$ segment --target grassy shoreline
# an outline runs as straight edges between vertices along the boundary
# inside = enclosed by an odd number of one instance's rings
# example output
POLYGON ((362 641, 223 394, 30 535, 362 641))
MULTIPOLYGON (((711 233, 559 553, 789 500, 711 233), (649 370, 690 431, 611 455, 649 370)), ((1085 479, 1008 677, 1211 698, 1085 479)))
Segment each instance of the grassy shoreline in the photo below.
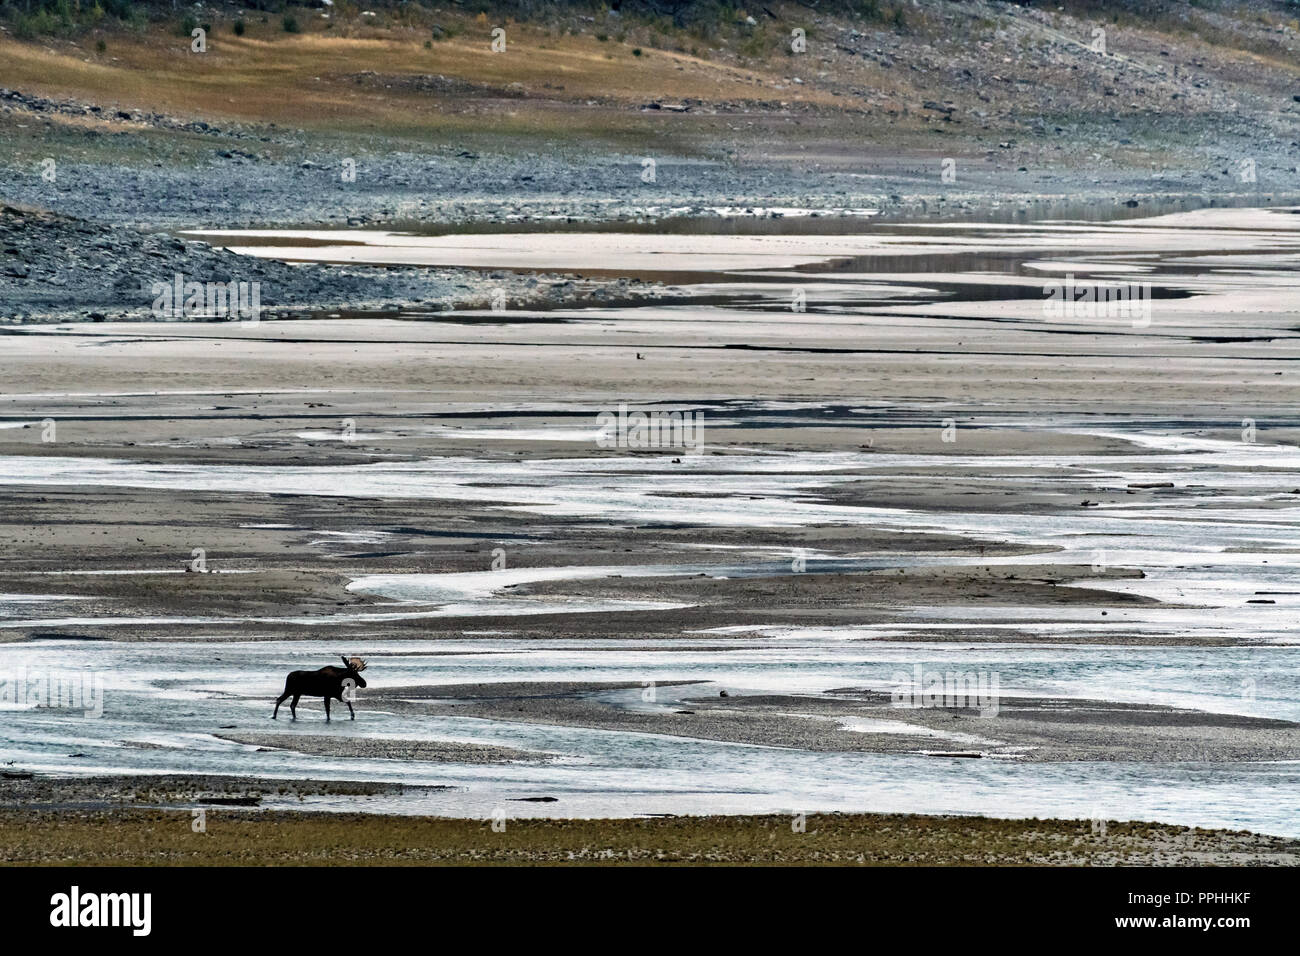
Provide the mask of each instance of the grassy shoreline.
POLYGON ((572 820, 510 819, 493 828, 493 820, 283 811, 206 810, 203 832, 196 832, 192 810, 129 809, 88 811, 0 809, 0 865, 227 866, 268 865, 728 865, 732 864, 994 866, 1023 865, 1295 865, 1300 862, 1300 841, 1243 832, 1191 829, 1160 824, 1053 820, 1005 820, 977 817, 870 814, 816 814, 800 819, 789 815, 572 820))

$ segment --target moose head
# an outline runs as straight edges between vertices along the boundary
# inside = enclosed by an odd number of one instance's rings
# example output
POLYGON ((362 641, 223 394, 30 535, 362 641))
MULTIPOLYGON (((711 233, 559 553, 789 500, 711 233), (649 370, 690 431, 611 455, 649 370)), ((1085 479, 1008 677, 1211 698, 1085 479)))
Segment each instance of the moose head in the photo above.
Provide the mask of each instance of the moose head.
POLYGON ((341 656, 347 673, 345 680, 350 678, 357 687, 365 688, 367 685, 366 681, 360 676, 360 672, 366 669, 367 665, 364 659, 355 656, 350 658, 346 656, 341 656))

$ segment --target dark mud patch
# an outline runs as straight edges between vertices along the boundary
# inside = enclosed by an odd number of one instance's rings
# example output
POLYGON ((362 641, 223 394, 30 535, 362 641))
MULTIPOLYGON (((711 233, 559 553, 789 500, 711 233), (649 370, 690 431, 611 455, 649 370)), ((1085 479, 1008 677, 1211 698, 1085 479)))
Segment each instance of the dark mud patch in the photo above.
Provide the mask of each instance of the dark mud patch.
POLYGON ((0 779, 0 808, 18 808, 31 811, 187 804, 220 806, 259 805, 262 800, 271 798, 286 799, 326 796, 371 796, 401 794, 405 789, 400 785, 387 783, 245 778, 210 775, 120 775, 69 777, 30 774, 25 777, 0 779), (257 801, 250 805, 239 801, 257 801))
POLYGON ((433 740, 395 740, 352 737, 333 737, 321 735, 269 734, 221 734, 219 739, 266 748, 290 750, 299 753, 322 756, 448 763, 486 764, 524 761, 543 762, 555 759, 556 755, 495 745, 433 740))

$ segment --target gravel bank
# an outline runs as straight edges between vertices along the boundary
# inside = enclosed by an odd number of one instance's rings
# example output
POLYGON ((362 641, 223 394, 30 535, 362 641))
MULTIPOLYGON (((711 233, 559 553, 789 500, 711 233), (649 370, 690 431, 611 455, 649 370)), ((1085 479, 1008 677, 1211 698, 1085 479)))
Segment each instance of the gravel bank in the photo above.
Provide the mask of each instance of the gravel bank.
POLYGON ((147 232, 7 205, 0 210, 0 319, 16 322, 133 320, 226 321, 276 317, 338 309, 447 311, 458 308, 485 308, 502 299, 509 306, 546 307, 557 303, 594 304, 621 301, 652 294, 656 286, 636 280, 580 280, 563 276, 439 269, 395 269, 298 265, 241 255, 160 232, 147 232), (169 297, 158 311, 159 283, 170 293, 178 276, 185 282, 241 284, 248 290, 243 301, 252 306, 254 284, 261 312, 241 311, 233 305, 215 309, 172 306, 169 297))
POLYGON ((434 740, 394 740, 283 733, 275 733, 217 734, 222 739, 265 748, 283 749, 315 755, 459 763, 484 764, 525 760, 542 761, 553 759, 553 755, 531 752, 509 747, 434 740))

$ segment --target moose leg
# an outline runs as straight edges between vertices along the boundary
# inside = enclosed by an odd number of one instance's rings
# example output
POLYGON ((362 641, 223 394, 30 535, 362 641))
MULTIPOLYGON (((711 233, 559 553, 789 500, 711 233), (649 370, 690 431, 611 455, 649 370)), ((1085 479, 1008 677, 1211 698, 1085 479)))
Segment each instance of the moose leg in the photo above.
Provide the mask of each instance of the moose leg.
POLYGON ((330 720, 330 699, 328 696, 324 698, 324 704, 327 722, 331 721, 330 720))
POLYGON ((300 699, 300 695, 295 694, 290 702, 291 706, 291 710, 292 720, 296 721, 296 706, 300 699))
POLYGON ((349 709, 351 715, 351 719, 355 721, 355 714, 354 710, 350 701, 345 701, 349 709))
POLYGON ((277 719, 279 706, 292 695, 287 691, 279 697, 276 702, 273 714, 273 719, 277 719))

